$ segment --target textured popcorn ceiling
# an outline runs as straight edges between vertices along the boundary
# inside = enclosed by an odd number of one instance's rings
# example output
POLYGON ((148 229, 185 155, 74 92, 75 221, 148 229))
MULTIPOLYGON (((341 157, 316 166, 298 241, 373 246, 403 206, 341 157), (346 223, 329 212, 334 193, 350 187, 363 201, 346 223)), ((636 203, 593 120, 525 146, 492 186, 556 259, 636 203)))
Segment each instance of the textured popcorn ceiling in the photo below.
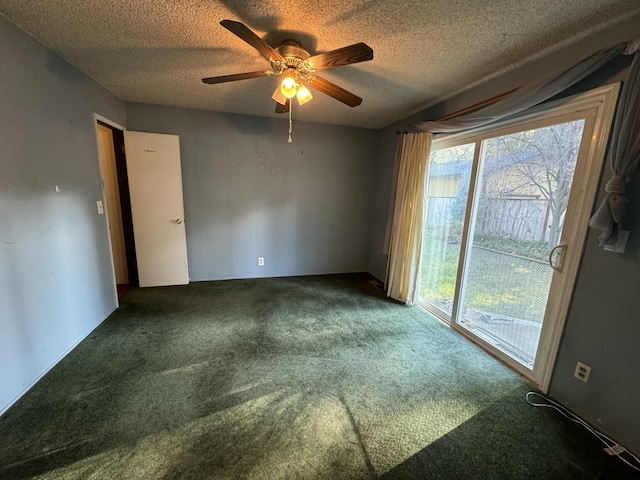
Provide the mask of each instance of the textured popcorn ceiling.
POLYGON ((425 107, 523 64, 621 24, 636 23, 640 34, 640 0, 359 0, 292 1, 179 0, 149 1, 119 0, 0 0, 1 13, 125 101, 139 102, 274 117, 274 103, 270 98, 279 77, 268 77, 215 85, 203 85, 200 78, 266 69, 270 66, 256 51, 218 24, 223 18, 241 21, 274 47, 287 38, 297 39, 312 55, 363 41, 374 49, 374 61, 323 71, 322 76, 363 98, 362 105, 352 109, 318 92, 313 101, 300 108, 295 103, 292 116, 300 120, 377 128, 385 126, 425 107))

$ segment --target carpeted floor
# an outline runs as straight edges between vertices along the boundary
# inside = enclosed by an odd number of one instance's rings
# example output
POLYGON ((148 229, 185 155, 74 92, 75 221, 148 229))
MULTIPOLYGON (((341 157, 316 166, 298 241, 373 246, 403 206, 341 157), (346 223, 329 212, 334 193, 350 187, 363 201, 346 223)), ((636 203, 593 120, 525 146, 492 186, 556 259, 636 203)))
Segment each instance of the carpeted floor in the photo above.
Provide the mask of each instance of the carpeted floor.
POLYGON ((121 298, 121 307, 0 418, 0 479, 137 478, 365 479, 369 478, 476 479, 561 479, 636 478, 622 463, 607 456, 591 436, 553 411, 528 407, 523 396, 530 389, 523 380, 420 310, 396 304, 371 286, 366 274, 193 283, 189 286, 131 290, 121 298))

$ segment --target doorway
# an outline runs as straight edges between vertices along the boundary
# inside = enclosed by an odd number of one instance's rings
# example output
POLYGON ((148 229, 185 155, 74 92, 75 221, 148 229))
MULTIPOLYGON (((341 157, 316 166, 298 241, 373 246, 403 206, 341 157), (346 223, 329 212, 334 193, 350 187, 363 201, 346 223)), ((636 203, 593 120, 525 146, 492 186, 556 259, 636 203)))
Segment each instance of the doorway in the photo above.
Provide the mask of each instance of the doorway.
POLYGON ((98 146, 104 205, 109 234, 117 295, 121 296, 131 287, 138 286, 138 275, 133 228, 127 169, 124 151, 124 140, 123 129, 102 118, 96 118, 96 130, 98 146))
POLYGON ((605 150, 619 87, 615 84, 546 106, 519 119, 480 131, 436 138, 429 161, 420 286, 420 305, 515 370, 543 391, 547 389, 578 268, 605 150))

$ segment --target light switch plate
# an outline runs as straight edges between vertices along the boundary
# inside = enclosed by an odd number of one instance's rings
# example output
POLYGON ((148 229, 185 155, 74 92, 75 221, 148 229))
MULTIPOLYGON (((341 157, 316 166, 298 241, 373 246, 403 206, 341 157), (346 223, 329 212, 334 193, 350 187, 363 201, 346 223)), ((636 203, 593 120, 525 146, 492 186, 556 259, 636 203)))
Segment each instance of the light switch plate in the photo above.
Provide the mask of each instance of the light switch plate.
POLYGON ((97 211, 99 215, 103 215, 104 213, 104 211, 103 202, 99 200, 96 202, 97 206, 97 211))

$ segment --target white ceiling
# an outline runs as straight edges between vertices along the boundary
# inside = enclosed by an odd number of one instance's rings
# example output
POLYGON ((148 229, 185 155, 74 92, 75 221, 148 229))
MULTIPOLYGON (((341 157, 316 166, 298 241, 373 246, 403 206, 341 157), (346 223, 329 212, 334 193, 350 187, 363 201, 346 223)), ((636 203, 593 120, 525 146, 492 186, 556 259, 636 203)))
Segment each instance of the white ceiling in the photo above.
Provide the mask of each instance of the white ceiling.
POLYGON ((423 108, 515 68, 619 25, 637 25, 640 34, 640 0, 358 0, 290 1, 185 0, 143 1, 127 0, 0 0, 0 10, 5 16, 125 101, 148 103, 274 117, 274 103, 270 97, 279 79, 268 77, 215 85, 204 85, 200 78, 268 69, 270 65, 257 52, 218 23, 224 19, 239 20, 274 47, 287 38, 295 38, 311 55, 363 41, 374 49, 373 61, 322 71, 322 76, 363 98, 363 104, 352 109, 318 92, 313 101, 299 108, 295 103, 292 115, 300 120, 375 128, 386 126, 423 108))

